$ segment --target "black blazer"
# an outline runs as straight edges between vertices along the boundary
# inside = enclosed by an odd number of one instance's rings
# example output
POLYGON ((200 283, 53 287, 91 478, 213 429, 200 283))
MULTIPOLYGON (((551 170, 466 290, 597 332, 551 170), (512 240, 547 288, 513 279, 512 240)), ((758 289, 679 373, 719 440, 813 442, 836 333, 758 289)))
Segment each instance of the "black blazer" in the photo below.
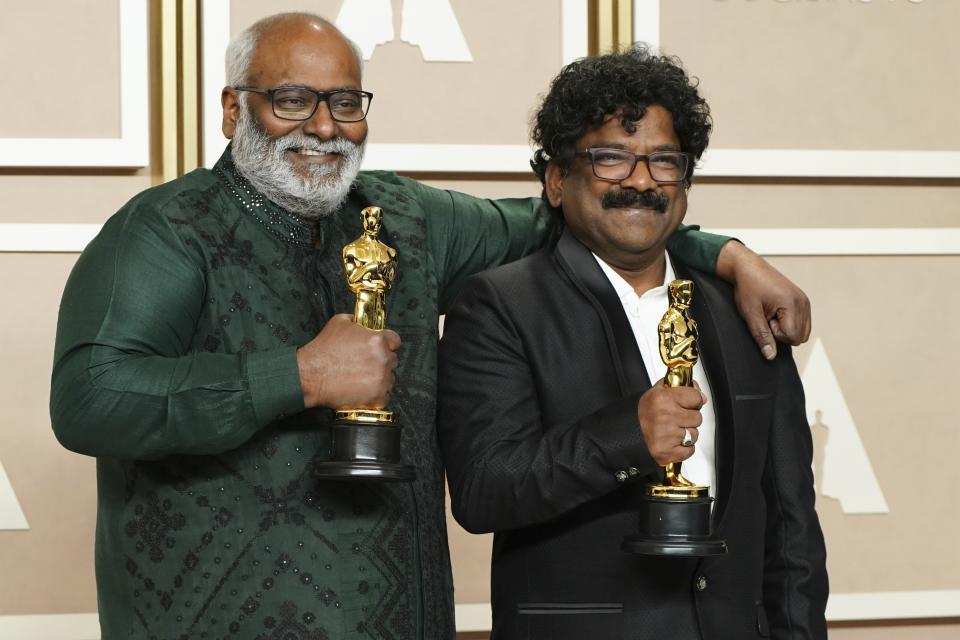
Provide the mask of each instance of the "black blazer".
POLYGON ((814 508, 811 433, 806 421, 803 393, 790 350, 781 346, 774 362, 765 361, 736 311, 729 285, 673 262, 678 275, 696 282, 691 313, 699 325, 701 355, 713 392, 717 422, 717 498, 713 515, 716 532, 728 541, 728 555, 701 559, 637 557, 619 550, 623 535, 636 532, 636 500, 645 480, 662 473, 646 449, 638 424, 637 402, 650 383, 618 296, 588 250, 566 231, 556 248, 471 278, 446 320, 439 367, 439 436, 448 476, 454 517, 471 533, 496 531, 492 563, 493 639, 536 640, 640 638, 669 639, 826 638, 824 611, 827 594, 824 541, 814 508), (618 482, 618 470, 639 469, 640 476, 618 482))

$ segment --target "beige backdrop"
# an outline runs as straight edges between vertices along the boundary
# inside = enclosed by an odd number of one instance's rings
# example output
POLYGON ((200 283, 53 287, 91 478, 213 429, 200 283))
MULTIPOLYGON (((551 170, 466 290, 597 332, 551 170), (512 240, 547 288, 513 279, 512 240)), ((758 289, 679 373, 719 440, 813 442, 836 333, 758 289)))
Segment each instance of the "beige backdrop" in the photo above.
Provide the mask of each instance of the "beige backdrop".
MULTIPOLYGON (((380 143, 399 143, 524 144, 527 139, 527 119, 536 94, 545 88, 561 64, 560 0, 486 0, 482 2, 452 0, 451 4, 469 46, 474 62, 424 62, 419 48, 401 40, 401 0, 393 0, 395 40, 378 46, 364 69, 364 87, 375 93, 369 117, 373 141, 380 143)), ((230 33, 236 33, 259 18, 278 11, 309 11, 336 18, 342 0, 279 0, 266 5, 252 0, 231 0, 230 33)))
MULTIPOLYGON (((960 590, 960 553, 955 544, 960 517, 953 491, 960 477, 951 455, 960 445, 951 401, 960 347, 947 336, 960 313, 949 283, 958 275, 960 245, 935 256, 816 256, 816 243, 772 260, 811 295, 815 312, 814 338, 822 341, 890 511, 881 515, 845 515, 836 500, 820 497, 817 503, 827 537, 833 593, 960 590)), ((950 0, 793 0, 688 0, 662 3, 662 43, 700 77, 716 116, 715 148, 960 150, 960 133, 954 114, 960 92, 954 63, 960 52, 951 32, 960 21, 960 6, 950 0)), ((0 533, 0 639, 16 616, 94 612, 96 605, 92 566, 95 490, 94 461, 63 451, 51 436, 46 408, 56 311, 62 287, 76 254, 0 252, 0 279, 5 312, 0 319, 0 460, 31 528, 0 533)), ((476 63, 422 63, 414 48, 399 41, 381 46, 366 68, 365 86, 377 93, 370 126, 376 142, 524 143, 529 111, 559 64, 559 1, 527 3, 452 1, 476 63), (422 103, 415 98, 427 87, 443 87, 422 103)), ((0 73, 22 98, 0 102, 0 137, 112 137, 119 129, 116 3, 0 0, 0 73)), ((956 228, 960 209, 957 180, 757 179, 702 179, 693 188, 688 220, 714 229, 817 228, 827 238, 832 228, 956 228)), ((65 223, 101 223, 131 196, 155 182, 157 152, 151 166, 136 170, 0 169, 0 242, 12 223, 49 223, 37 234, 54 233, 65 223)), ((470 536, 450 521, 458 604, 488 602, 490 536, 470 536)), ((960 627, 956 620, 833 624, 831 638, 889 640, 956 638, 960 627)), ((540 186, 526 177, 486 174, 418 175, 431 184, 489 196, 534 195, 540 186)), ((261 2, 234 0, 230 21, 242 26, 265 12, 261 2)), ((271 3, 269 11, 296 7, 335 13, 338 1, 271 3)), ((55 638, 50 619, 42 618, 46 633, 29 637, 55 638)), ((811 351, 808 345, 795 353, 802 369, 811 351)), ((151 116, 154 143, 161 135, 155 108, 151 116)))

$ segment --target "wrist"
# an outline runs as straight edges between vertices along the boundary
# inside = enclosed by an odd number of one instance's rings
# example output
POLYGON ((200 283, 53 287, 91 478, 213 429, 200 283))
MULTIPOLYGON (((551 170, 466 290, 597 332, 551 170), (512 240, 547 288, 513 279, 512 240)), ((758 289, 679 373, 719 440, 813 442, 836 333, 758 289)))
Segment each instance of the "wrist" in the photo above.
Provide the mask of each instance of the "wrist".
POLYGON ((736 284, 739 275, 744 267, 756 254, 748 248, 737 239, 730 239, 725 243, 721 249, 717 260, 716 275, 727 282, 732 284, 736 284))
POLYGON ((310 408, 319 406, 320 400, 317 387, 318 387, 315 374, 307 356, 304 352, 304 347, 301 347, 296 350, 296 356, 299 373, 300 385, 305 408, 310 408))

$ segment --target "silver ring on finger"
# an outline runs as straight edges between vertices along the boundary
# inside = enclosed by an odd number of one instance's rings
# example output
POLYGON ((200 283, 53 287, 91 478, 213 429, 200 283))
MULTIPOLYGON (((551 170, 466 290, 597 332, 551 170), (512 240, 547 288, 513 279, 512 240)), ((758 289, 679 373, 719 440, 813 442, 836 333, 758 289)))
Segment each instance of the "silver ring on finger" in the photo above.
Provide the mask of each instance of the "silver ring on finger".
POLYGON ((694 447, 694 441, 688 428, 684 428, 684 436, 681 442, 681 446, 686 447, 694 447))

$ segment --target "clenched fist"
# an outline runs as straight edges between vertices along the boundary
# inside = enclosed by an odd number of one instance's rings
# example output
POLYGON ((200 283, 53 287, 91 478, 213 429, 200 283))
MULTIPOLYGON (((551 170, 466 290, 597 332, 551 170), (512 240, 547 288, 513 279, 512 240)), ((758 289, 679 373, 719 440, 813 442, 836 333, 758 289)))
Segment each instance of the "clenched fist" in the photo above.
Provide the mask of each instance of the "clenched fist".
POLYGON ((387 404, 395 381, 395 371, 398 361, 396 353, 401 343, 399 335, 389 330, 375 332, 355 324, 350 314, 340 314, 332 317, 314 339, 297 350, 300 378, 306 407, 354 408, 381 409, 387 404))
POLYGON ((643 437, 651 456, 660 467, 670 463, 681 462, 693 455, 694 446, 687 447, 680 445, 684 437, 684 428, 689 429, 691 437, 696 443, 698 435, 697 428, 702 424, 701 408, 706 402, 706 398, 697 387, 670 387, 658 383, 642 395, 638 403, 638 416, 643 437))

